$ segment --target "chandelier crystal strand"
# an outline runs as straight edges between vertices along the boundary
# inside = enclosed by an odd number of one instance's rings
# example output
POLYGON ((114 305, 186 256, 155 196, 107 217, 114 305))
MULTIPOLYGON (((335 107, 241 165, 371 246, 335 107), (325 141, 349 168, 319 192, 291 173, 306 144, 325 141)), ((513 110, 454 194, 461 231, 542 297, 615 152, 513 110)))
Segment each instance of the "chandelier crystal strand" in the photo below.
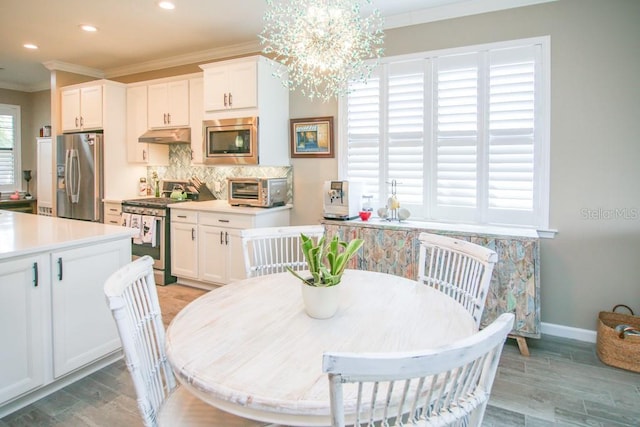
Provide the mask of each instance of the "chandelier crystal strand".
POLYGON ((383 20, 378 9, 374 9, 370 16, 360 17, 361 3, 371 4, 371 0, 266 0, 268 6, 264 16, 264 29, 259 36, 263 47, 263 52, 286 66, 287 78, 283 69, 274 71, 274 75, 283 80, 283 84, 291 90, 298 90, 312 100, 316 98, 326 101, 331 98, 347 94, 349 81, 366 81, 376 64, 366 60, 380 58, 383 52, 382 45, 384 35, 382 30, 383 20))

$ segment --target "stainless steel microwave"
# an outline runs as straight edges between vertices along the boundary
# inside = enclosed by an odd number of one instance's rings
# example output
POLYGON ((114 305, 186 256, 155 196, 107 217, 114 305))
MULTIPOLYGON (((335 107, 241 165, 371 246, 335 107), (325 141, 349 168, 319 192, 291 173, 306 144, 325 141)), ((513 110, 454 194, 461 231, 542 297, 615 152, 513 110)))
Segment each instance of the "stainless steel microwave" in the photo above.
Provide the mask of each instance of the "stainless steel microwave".
POLYGON ((246 117, 242 118, 209 120, 203 121, 204 153, 204 164, 249 164, 251 165, 259 163, 258 154, 258 117, 246 117))

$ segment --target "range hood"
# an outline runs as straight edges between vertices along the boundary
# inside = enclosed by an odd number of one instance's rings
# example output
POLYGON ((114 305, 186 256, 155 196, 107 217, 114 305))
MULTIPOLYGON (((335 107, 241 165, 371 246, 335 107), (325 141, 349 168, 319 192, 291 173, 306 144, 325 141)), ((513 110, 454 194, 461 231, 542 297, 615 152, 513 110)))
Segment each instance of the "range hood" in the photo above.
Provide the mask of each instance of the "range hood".
POLYGON ((191 128, 184 128, 157 129, 149 130, 139 137, 139 142, 144 143, 173 144, 191 144, 191 128))

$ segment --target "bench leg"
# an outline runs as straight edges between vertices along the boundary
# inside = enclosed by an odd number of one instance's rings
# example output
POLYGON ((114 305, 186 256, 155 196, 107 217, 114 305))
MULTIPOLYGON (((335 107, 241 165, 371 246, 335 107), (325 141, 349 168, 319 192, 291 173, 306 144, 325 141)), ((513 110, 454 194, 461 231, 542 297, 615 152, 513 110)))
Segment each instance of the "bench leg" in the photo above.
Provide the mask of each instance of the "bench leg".
POLYGON ((516 340, 520 351, 521 355, 529 357, 530 355, 527 343, 525 337, 520 336, 511 334, 507 336, 516 340))

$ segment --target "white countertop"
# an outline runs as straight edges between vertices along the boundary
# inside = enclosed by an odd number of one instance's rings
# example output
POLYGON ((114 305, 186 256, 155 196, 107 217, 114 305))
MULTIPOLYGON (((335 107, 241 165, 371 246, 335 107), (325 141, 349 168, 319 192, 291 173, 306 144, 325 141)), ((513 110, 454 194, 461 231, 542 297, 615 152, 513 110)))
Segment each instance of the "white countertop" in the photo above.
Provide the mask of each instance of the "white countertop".
POLYGON ((212 200, 208 201, 200 201, 182 202, 168 205, 169 208, 174 209, 180 209, 197 211, 233 213, 249 215, 258 215, 270 213, 275 211, 292 209, 293 206, 289 204, 284 206, 269 208, 248 207, 238 206, 230 206, 227 200, 212 200))
POLYGON ((0 261, 14 257, 64 248, 80 244, 129 238, 139 231, 130 228, 76 220, 0 210, 0 261))

